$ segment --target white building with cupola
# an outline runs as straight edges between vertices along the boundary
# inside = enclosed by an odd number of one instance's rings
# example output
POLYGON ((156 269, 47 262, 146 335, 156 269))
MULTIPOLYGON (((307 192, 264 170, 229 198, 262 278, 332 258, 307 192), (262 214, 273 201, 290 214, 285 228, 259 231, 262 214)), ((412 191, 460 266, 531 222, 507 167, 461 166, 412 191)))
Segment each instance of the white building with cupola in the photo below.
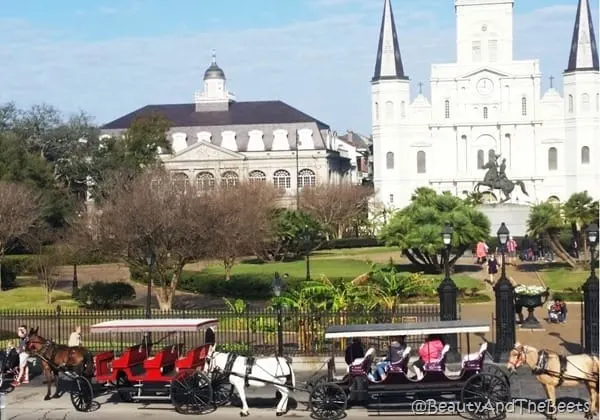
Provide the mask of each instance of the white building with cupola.
MULTIPOLYGON (((563 92, 553 88, 542 92, 540 65, 538 59, 516 60, 513 55, 513 27, 515 0, 455 0, 456 30, 456 63, 432 64, 429 99, 411 83, 408 70, 411 64, 402 62, 402 43, 414 42, 404 38, 396 30, 391 0, 385 0, 374 74, 372 80, 372 122, 374 183, 379 201, 389 208, 400 208, 408 204, 415 189, 424 186, 461 195, 471 192, 484 178, 489 157, 494 154, 505 160, 505 174, 510 181, 523 181, 527 196, 516 183, 509 203, 528 204, 550 199, 563 201, 575 192, 586 190, 597 199, 600 194, 600 80, 598 53, 589 0, 573 0, 574 31, 563 35, 572 39, 570 51, 556 51, 564 55, 563 92)), ((488 201, 500 200, 498 190, 486 192, 488 201)))
POLYGON ((167 118, 172 127, 167 134, 172 151, 160 154, 165 166, 182 188, 192 184, 203 190, 212 188, 216 185, 234 185, 243 180, 255 182, 270 182, 286 192, 288 204, 296 202, 292 198, 302 188, 321 183, 359 182, 367 175, 361 162, 361 146, 356 135, 353 142, 338 135, 325 123, 281 101, 238 101, 228 88, 224 71, 218 67, 214 53, 212 62, 205 72, 202 90, 194 94, 194 103, 148 105, 104 125, 102 129, 103 136, 118 136, 128 129, 135 118, 144 114, 158 113, 167 118))

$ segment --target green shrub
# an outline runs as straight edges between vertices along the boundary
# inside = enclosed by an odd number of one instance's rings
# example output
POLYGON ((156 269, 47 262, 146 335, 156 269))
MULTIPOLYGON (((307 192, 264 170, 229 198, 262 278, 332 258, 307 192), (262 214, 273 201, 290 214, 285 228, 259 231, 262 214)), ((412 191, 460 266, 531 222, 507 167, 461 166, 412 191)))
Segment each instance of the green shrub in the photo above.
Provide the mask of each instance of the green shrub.
MULTIPOLYGON (((273 295, 271 286, 273 279, 272 275, 258 274, 233 274, 230 280, 226 281, 222 275, 209 274, 201 272, 193 272, 183 271, 179 285, 179 289, 186 291, 208 295, 230 298, 240 298, 250 300, 255 300, 270 299, 273 295)), ((293 289, 297 288, 303 279, 293 278, 287 278, 285 287, 293 289)))
POLYGON ((117 282, 107 283, 98 281, 85 285, 79 289, 74 297, 76 301, 85 306, 96 308, 109 309, 121 304, 126 301, 134 299, 136 295, 133 287, 127 283, 117 282))
POLYGON ((356 237, 352 238, 344 238, 327 241, 318 249, 324 250, 331 249, 359 248, 385 246, 385 242, 378 239, 374 237, 356 237))
POLYGON ((220 352, 229 353, 234 353, 241 356, 251 356, 252 352, 250 346, 244 343, 233 343, 229 344, 226 343, 222 344, 216 344, 216 351, 220 352))

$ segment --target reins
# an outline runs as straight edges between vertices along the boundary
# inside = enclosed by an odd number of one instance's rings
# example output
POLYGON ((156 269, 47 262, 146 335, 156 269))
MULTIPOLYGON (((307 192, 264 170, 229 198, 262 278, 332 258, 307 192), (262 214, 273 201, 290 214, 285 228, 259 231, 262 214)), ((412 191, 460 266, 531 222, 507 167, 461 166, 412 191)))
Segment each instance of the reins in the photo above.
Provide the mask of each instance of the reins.
MULTIPOLYGON (((578 377, 553 370, 549 370, 544 366, 542 372, 539 371, 540 356, 538 352, 536 363, 536 367, 532 369, 532 373, 537 376, 540 375, 545 374, 559 379, 560 383, 565 380, 582 381, 590 381, 597 384, 599 380, 598 373, 591 373, 585 371, 568 359, 568 357, 565 357, 566 364, 572 366, 585 377, 578 377)), ((529 350, 527 346, 521 346, 521 349, 515 348, 518 353, 517 360, 513 362, 509 361, 508 363, 516 369, 519 362, 526 363, 527 357, 529 350)), ((560 356, 558 353, 545 349, 541 350, 542 351, 549 355, 554 355, 558 357, 560 362, 560 356)), ((589 356, 593 363, 595 362, 592 356, 589 356)))

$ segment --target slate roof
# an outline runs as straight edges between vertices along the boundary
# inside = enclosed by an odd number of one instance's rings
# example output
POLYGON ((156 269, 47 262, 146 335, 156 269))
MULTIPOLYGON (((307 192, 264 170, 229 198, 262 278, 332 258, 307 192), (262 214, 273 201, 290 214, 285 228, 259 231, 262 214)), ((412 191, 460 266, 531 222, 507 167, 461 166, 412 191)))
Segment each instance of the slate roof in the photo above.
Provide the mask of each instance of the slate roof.
POLYGON ((137 116, 152 112, 157 112, 163 115, 170 121, 173 127, 190 127, 213 126, 244 125, 275 124, 306 123, 315 122, 321 131, 331 128, 328 125, 305 113, 281 101, 251 101, 249 102, 231 102, 228 111, 208 111, 196 112, 194 103, 176 104, 148 105, 121 117, 104 125, 101 129, 127 129, 137 116))
POLYGON ((351 132, 348 133, 343 135, 338 136, 340 139, 358 148, 359 149, 367 149, 369 146, 365 137, 357 133, 351 132))

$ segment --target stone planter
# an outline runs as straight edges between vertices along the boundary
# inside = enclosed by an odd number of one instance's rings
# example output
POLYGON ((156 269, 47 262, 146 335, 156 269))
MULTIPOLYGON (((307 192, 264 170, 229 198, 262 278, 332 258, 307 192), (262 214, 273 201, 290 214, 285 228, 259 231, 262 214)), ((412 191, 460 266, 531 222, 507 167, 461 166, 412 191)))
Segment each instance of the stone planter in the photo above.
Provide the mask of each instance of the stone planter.
POLYGON ((528 314, 527 318, 522 322, 521 326, 524 328, 528 328, 537 329, 541 328, 540 322, 535 318, 534 313, 535 308, 543 306, 546 302, 549 296, 549 290, 545 290, 547 291, 541 293, 532 295, 530 294, 521 294, 517 293, 515 296, 515 304, 525 308, 527 308, 528 314))

